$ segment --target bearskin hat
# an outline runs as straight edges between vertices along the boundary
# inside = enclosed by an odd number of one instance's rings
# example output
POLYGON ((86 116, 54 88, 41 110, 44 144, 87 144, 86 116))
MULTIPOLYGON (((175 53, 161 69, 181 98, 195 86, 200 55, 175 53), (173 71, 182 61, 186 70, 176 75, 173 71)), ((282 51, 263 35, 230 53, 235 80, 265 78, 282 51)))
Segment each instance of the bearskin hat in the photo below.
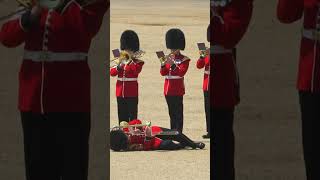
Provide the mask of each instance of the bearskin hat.
POLYGON ((126 150, 128 147, 128 138, 126 134, 121 130, 112 130, 110 133, 110 149, 115 150, 113 151, 117 151, 126 150))
POLYGON ((166 45, 168 49, 175 49, 184 50, 185 48, 185 37, 183 32, 179 29, 170 29, 166 34, 166 45))
POLYGON ((136 32, 131 30, 127 30, 122 33, 120 41, 121 46, 120 49, 123 50, 129 50, 135 52, 139 50, 140 48, 139 40, 138 36, 136 32))

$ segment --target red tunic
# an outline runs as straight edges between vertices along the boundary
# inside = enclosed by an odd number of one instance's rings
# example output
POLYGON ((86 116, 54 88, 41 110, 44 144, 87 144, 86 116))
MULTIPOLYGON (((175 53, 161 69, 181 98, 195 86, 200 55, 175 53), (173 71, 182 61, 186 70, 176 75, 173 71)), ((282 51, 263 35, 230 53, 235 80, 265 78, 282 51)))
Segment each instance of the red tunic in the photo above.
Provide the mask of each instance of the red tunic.
POLYGON ((211 30, 210 39, 211 47, 210 51, 211 55, 210 58, 213 62, 211 69, 212 75, 210 76, 211 80, 211 103, 213 107, 226 108, 233 107, 239 103, 239 86, 237 69, 235 59, 235 55, 232 51, 244 35, 248 27, 251 18, 253 5, 251 0, 233 0, 232 2, 224 7, 219 7, 214 10, 216 15, 212 17, 210 22, 211 30))
POLYGON ((119 97, 137 97, 138 95, 138 78, 139 74, 142 70, 142 68, 144 64, 144 62, 139 60, 135 60, 130 63, 130 64, 127 65, 121 64, 122 70, 118 71, 116 67, 117 66, 110 68, 110 75, 112 76, 116 76, 118 77, 116 85, 116 96, 119 97))
POLYGON ((16 47, 23 43, 25 44, 23 60, 19 75, 19 107, 20 111, 28 111, 37 113, 54 112, 90 112, 90 71, 87 61, 87 54, 89 50, 92 39, 99 30, 105 13, 109 7, 107 0, 82 7, 74 1, 69 2, 60 14, 53 10, 43 10, 40 17, 40 25, 32 27, 29 31, 25 31, 21 25, 21 17, 19 16, 6 22, 2 27, 0 36, 0 40, 2 44, 8 47, 16 47))
POLYGON ((204 68, 204 72, 203 85, 203 91, 209 91, 209 86, 210 82, 209 84, 210 70, 210 56, 206 56, 205 58, 201 59, 201 58, 198 60, 196 65, 198 69, 200 69, 204 68))
POLYGON ((174 60, 176 63, 176 67, 173 71, 170 64, 166 64, 165 66, 160 69, 160 75, 165 76, 164 91, 164 95, 167 96, 182 96, 185 94, 184 77, 188 69, 190 60, 189 58, 181 54, 177 55, 175 55, 174 60))
MULTIPOLYGON (((130 140, 130 144, 141 144, 143 145, 143 149, 147 151, 148 150, 155 150, 159 149, 160 145, 162 141, 160 138, 154 137, 149 140, 148 141, 145 135, 133 135, 129 138, 130 140)), ((157 133, 162 132, 161 128, 157 126, 151 126, 152 130, 153 133, 157 133)), ((139 120, 133 120, 129 122, 129 125, 141 124, 141 121, 139 120)), ((123 129, 125 130, 123 131, 128 132, 128 129, 126 128, 123 129)), ((144 132, 145 127, 143 127, 142 129, 144 132)))
POLYGON ((278 5, 277 12, 278 18, 281 22, 286 23, 292 23, 304 17, 303 26, 304 30, 303 30, 301 42, 300 57, 297 85, 297 90, 316 92, 320 92, 320 50, 319 41, 320 39, 314 38, 311 32, 315 31, 317 24, 320 26, 320 16, 317 20, 317 14, 320 15, 320 9, 319 5, 320 1, 316 0, 279 0, 278 5))

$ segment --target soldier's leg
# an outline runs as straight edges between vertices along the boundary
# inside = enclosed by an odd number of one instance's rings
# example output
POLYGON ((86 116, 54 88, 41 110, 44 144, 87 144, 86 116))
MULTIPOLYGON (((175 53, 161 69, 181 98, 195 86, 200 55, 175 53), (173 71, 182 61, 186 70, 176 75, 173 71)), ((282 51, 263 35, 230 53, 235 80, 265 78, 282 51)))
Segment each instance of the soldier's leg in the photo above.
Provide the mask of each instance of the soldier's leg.
POLYGON ((204 91, 204 104, 205 108, 206 124, 206 128, 208 135, 209 138, 210 136, 210 132, 211 128, 210 123, 210 100, 209 93, 208 91, 204 91))
POLYGON ((136 119, 137 119, 138 113, 138 97, 129 97, 131 98, 127 98, 128 109, 129 119, 130 121, 136 119))
POLYGON ((172 140, 163 140, 160 145, 159 150, 178 150, 184 148, 181 144, 174 143, 172 140))
POLYGON ((55 153, 54 153, 56 145, 54 139, 54 127, 52 127, 50 123, 43 115, 29 112, 22 112, 21 115, 22 124, 24 139, 25 166, 26 172, 26 180, 41 180, 45 179, 52 180, 60 180, 60 170, 57 166, 59 162, 59 156, 55 153))
POLYGON ((61 167, 62 171, 61 180, 68 180, 72 179, 83 180, 88 180, 88 170, 89 148, 90 120, 90 113, 69 113, 54 113, 50 114, 51 121, 56 121, 56 141, 60 143, 59 149, 62 153, 62 160, 61 167))
POLYGON ((212 124, 213 146, 212 145, 213 153, 213 160, 212 164, 213 170, 213 179, 220 180, 234 180, 234 170, 235 172, 234 165, 234 137, 233 128, 234 110, 230 108, 231 109, 220 109, 212 108, 211 115, 210 113, 213 124, 212 124))
POLYGON ((177 96, 176 101, 174 102, 176 102, 175 106, 176 110, 176 125, 177 129, 181 134, 183 131, 183 121, 184 117, 183 112, 183 96, 177 96))
POLYGON ((163 135, 158 135, 156 136, 163 140, 171 140, 179 142, 182 146, 183 147, 190 147, 194 149, 198 147, 199 148, 204 148, 204 144, 202 143, 197 143, 193 141, 188 137, 184 134, 179 132, 177 133, 179 134, 172 133, 174 134, 169 134, 169 132, 178 132, 171 129, 161 128, 164 133, 165 131, 165 134, 163 135))
POLYGON ((174 107, 174 97, 172 96, 165 96, 168 107, 169 114, 170 118, 170 127, 171 129, 175 129, 176 128, 175 125, 175 117, 174 110, 175 112, 174 107))
POLYGON ((171 129, 177 130, 180 132, 184 131, 183 130, 183 96, 167 96, 167 101, 169 109, 170 119, 171 129))
POLYGON ((314 136, 316 131, 313 131, 314 125, 313 127, 313 123, 320 120, 319 112, 320 102, 319 103, 320 98, 319 97, 320 95, 308 92, 299 92, 300 102, 301 113, 302 127, 302 131, 303 149, 305 165, 306 169, 307 179, 310 180, 319 179, 318 170, 315 168, 318 167, 315 163, 317 161, 314 161, 313 146, 317 147, 312 144, 316 141, 313 140, 315 136, 314 136))
POLYGON ((126 103, 126 99, 121 97, 117 97, 117 103, 118 113, 118 117, 119 125, 121 121, 126 121, 128 122, 129 120, 128 111, 126 103))

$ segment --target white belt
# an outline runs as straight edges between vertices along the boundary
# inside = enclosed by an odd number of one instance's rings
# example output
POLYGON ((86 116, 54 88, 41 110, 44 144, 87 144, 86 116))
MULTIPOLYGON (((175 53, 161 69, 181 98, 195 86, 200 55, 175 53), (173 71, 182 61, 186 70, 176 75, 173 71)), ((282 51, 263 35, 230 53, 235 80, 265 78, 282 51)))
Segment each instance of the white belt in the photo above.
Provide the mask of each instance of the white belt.
POLYGON ((312 29, 303 29, 302 32, 302 36, 308 39, 313 40, 320 40, 320 32, 316 31, 318 30, 312 29))
POLYGON ((122 81, 136 81, 139 79, 137 78, 124 78, 118 77, 117 80, 122 81))
POLYGON ((204 71, 204 75, 205 74, 209 75, 210 73, 210 71, 204 71))
POLYGON ((31 60, 37 62, 45 61, 50 62, 58 61, 62 62, 67 61, 82 61, 87 60, 87 53, 76 52, 68 53, 59 53, 47 51, 29 51, 25 50, 24 53, 24 59, 31 60))
POLYGON ((225 49, 224 47, 217 45, 212 45, 214 46, 210 46, 210 54, 225 54, 232 53, 232 50, 230 49, 225 49))
POLYGON ((176 76, 165 76, 165 78, 170 80, 171 79, 182 79, 184 77, 176 76))

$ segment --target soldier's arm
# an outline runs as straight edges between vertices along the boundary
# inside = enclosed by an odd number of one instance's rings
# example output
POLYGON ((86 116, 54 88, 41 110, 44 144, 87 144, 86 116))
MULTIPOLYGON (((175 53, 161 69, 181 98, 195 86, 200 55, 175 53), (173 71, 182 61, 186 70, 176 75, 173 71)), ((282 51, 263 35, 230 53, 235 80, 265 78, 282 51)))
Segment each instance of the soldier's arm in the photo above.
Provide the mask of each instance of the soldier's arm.
POLYGON ((0 37, 0 41, 4 46, 9 47, 16 47, 24 43, 27 35, 30 30, 40 23, 40 17, 42 10, 43 9, 39 6, 35 6, 30 10, 24 10, 23 11, 24 7, 21 7, 17 10, 21 10, 21 12, 12 17, 3 25, 1 30, 0 37))
POLYGON ((162 65, 164 66, 161 66, 160 70, 160 74, 163 76, 165 76, 169 74, 169 67, 168 69, 167 65, 162 65))
POLYGON ((113 66, 115 67, 110 68, 110 76, 117 76, 118 74, 117 66, 113 66))
POLYGON ((196 64, 196 67, 199 69, 201 69, 205 67, 205 58, 199 58, 196 64))
POLYGON ((84 35, 88 35, 88 38, 93 38, 98 32, 102 24, 103 19, 104 15, 109 8, 109 0, 100 0, 95 2, 88 5, 83 6, 83 8, 80 4, 73 2, 73 1, 68 4, 62 9, 61 13, 68 25, 68 26, 76 32, 81 32, 83 36, 84 35))
POLYGON ((128 73, 132 73, 134 75, 138 75, 142 70, 142 68, 144 64, 144 62, 134 63, 132 62, 130 65, 126 66, 126 72, 128 73))
POLYGON ((232 1, 232 3, 225 8, 221 16, 222 17, 215 16, 210 20, 211 26, 211 35, 210 39, 211 45, 220 45, 226 48, 234 48, 241 39, 245 33, 247 29, 251 19, 253 6, 251 1, 246 2, 240 1, 232 1))
POLYGON ((183 77, 186 73, 188 69, 189 65, 190 59, 183 61, 180 65, 176 66, 176 67, 172 73, 173 75, 177 75, 181 77, 183 77))
POLYGON ((290 23, 294 22, 298 20, 302 17, 303 13, 304 5, 304 0, 280 0, 278 1, 277 12, 277 16, 280 22, 285 23, 290 23))
POLYGON ((22 15, 28 12, 22 12, 22 13, 15 16, 10 19, 6 22, 5 22, 1 28, 0 37, 0 42, 5 46, 10 48, 12 47, 16 47, 23 43, 25 41, 26 33, 22 25, 21 19, 22 21, 22 15))

